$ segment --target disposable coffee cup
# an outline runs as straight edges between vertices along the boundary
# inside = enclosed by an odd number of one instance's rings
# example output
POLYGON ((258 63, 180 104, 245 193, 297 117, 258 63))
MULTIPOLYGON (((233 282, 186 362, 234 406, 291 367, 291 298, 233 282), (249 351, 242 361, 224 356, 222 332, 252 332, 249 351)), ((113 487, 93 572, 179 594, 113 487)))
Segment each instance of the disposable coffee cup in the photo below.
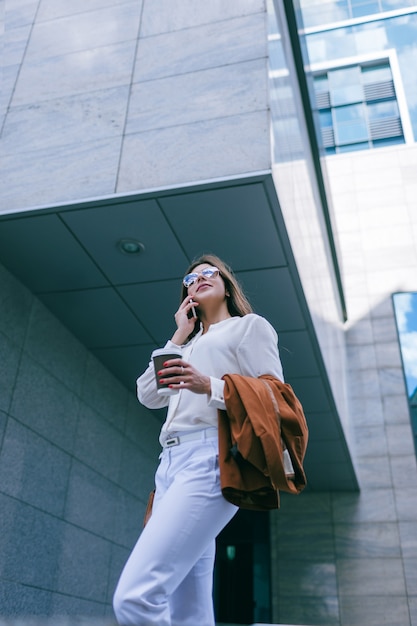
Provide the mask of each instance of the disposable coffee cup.
POLYGON ((168 387, 169 384, 169 375, 162 378, 168 381, 166 384, 161 384, 158 372, 163 368, 163 364, 168 360, 182 357, 182 353, 180 348, 177 349, 173 348, 161 348, 153 351, 151 356, 153 361, 158 395, 173 395, 178 393, 179 389, 173 389, 168 387))

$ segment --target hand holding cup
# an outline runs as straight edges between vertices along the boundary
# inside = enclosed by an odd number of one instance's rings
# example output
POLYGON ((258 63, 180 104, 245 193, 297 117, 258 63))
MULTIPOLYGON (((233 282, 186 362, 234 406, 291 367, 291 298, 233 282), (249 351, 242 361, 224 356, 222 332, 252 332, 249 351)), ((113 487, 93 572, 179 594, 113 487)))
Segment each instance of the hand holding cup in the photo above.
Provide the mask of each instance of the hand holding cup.
POLYGON ((181 358, 182 352, 180 348, 176 349, 171 347, 169 348, 163 348, 157 349, 152 352, 152 359, 153 361, 158 395, 173 395, 178 393, 178 389, 169 388, 169 376, 165 376, 163 384, 158 373, 163 368, 166 361, 173 359, 181 358))

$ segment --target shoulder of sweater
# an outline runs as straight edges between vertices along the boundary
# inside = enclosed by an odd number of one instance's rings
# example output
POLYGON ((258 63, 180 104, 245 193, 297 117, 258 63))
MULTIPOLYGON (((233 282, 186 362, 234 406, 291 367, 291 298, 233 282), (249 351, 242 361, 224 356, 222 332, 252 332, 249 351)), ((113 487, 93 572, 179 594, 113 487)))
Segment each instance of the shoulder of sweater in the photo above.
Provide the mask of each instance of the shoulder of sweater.
POLYGON ((260 315, 256 313, 249 313, 239 318, 241 319, 243 324, 248 325, 249 325, 257 323, 265 323, 269 324, 269 322, 265 318, 260 315))
POLYGON ((276 330, 268 320, 264 317, 258 314, 254 313, 250 313, 242 317, 241 319, 246 321, 244 323, 245 328, 249 328, 255 326, 259 328, 267 328, 271 330, 276 335, 276 330))

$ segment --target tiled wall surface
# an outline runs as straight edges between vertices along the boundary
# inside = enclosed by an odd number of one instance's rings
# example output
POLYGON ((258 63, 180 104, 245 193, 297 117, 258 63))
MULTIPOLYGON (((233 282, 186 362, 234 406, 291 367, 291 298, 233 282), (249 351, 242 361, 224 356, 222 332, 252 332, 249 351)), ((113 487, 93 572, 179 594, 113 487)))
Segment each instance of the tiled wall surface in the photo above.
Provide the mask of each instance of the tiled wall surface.
POLYGON ((0 143, 3 153, 1 193, 3 211, 170 185, 267 169, 270 165, 267 69, 266 13, 263 0, 196 1, 188 0, 175 4, 175 11, 168 0, 98 0, 66 2, 62 0, 7 0, 4 82, 0 107, 0 143))
POLYGON ((132 390, 126 390, 103 367, 33 296, 4 269, 0 267, 0 605, 0 615, 75 615, 112 616, 110 603, 117 577, 142 526, 146 495, 153 486, 153 476, 159 452, 158 435, 160 425, 154 415, 139 405, 132 390))
POLYGON ((417 626, 417 469, 391 296, 396 291, 417 291, 417 236, 416 185, 417 150, 413 145, 336 156, 326 159, 335 210, 335 223, 339 238, 349 318, 346 328, 349 409, 353 435, 352 452, 355 458, 361 489, 359 494, 303 494, 298 498, 283 498, 281 512, 271 515, 274 574, 276 589, 274 600, 275 619, 280 622, 348 626, 417 626))

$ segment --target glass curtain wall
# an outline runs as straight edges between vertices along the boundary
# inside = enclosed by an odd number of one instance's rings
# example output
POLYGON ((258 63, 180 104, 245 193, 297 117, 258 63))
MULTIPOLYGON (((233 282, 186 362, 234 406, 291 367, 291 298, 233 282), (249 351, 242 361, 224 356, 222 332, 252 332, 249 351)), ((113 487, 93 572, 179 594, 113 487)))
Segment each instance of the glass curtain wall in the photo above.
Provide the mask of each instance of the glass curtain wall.
POLYGON ((417 292, 399 293, 393 295, 394 308, 401 354, 404 376, 406 384, 408 398, 416 453, 417 455, 417 292))
POLYGON ((300 0, 300 8, 305 28, 309 27, 358 18, 375 14, 404 9, 415 6, 415 2, 411 0, 300 0))
MULTIPOLYGON (((371 94, 369 87, 369 80, 375 77, 365 75, 367 71, 377 71, 378 67, 370 65, 370 70, 360 60, 370 56, 388 57, 390 52, 394 50, 398 65, 398 80, 402 88, 400 97, 404 97, 414 138, 417 136, 417 85, 415 70, 417 63, 417 5, 414 3, 407 14, 392 15, 383 19, 374 19, 357 24, 341 23, 326 29, 325 15, 322 10, 322 5, 309 3, 308 12, 305 1, 301 6, 301 25, 311 23, 311 15, 314 8, 316 12, 316 27, 304 32, 307 57, 304 62, 317 73, 315 68, 320 67, 321 81, 332 80, 336 83, 338 79, 337 73, 330 79, 325 70, 335 68, 339 59, 341 68, 349 65, 351 74, 360 72, 364 91, 368 90, 368 95, 361 101, 365 108, 350 111, 358 119, 362 115, 364 120, 377 121, 385 116, 391 119, 398 117, 394 94, 371 94), (353 68, 356 59, 357 69, 353 68)), ((382 63, 380 72, 388 72, 388 67, 382 63)), ((405 3, 390 3, 396 9, 399 4, 403 7, 405 3)), ((333 2, 328 4, 336 7, 341 3, 333 2)), ((345 68, 344 72, 346 81, 349 75, 345 68)), ((314 103, 314 93, 311 99, 314 103)), ((327 111, 327 122, 329 117, 327 111)))
POLYGON ((327 154, 380 147, 395 144, 404 143, 404 134, 390 66, 388 61, 381 61, 376 63, 355 65, 332 69, 314 75, 313 80, 316 104, 318 109, 322 143, 327 154))

